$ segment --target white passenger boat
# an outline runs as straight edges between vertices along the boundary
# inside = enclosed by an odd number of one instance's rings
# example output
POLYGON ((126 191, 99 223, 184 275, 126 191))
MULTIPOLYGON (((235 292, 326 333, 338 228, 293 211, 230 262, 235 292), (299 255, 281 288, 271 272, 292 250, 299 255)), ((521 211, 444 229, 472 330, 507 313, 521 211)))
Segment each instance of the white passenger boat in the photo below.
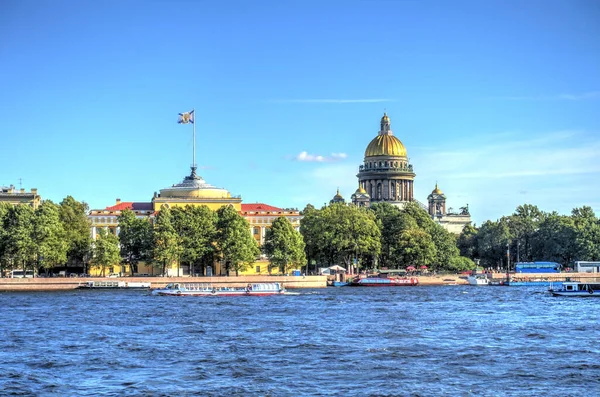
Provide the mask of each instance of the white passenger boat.
POLYGON ((241 287, 219 286, 209 283, 170 283, 164 288, 151 290, 153 295, 174 296, 255 296, 280 295, 285 293, 285 289, 278 283, 251 283, 241 287))
POLYGON ((475 274, 473 275, 469 275, 467 279, 469 284, 474 286, 489 285, 489 280, 486 274, 475 274))
POLYGON ((555 296, 570 296, 593 297, 600 297, 600 282, 563 282, 558 285, 550 285, 549 291, 555 296))
POLYGON ((103 281, 87 281, 84 283, 78 285, 77 289, 151 289, 151 282, 140 282, 118 281, 113 280, 109 281, 103 281))

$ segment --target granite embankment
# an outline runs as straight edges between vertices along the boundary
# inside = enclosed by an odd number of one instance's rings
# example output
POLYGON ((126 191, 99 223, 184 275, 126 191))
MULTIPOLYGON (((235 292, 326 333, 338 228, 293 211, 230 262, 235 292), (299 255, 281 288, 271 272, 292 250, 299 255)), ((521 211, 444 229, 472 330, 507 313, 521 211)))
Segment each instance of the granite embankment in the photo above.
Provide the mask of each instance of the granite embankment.
POLYGON ((326 276, 241 276, 239 277, 133 277, 109 278, 103 277, 79 278, 0 278, 0 291, 5 291, 66 290, 70 290, 74 289, 88 281, 104 281, 145 282, 151 283, 152 288, 160 288, 171 282, 194 283, 211 283, 220 286, 244 286, 249 283, 266 282, 276 282, 283 283, 286 288, 326 288, 326 276))
MULTIPOLYGON (((196 283, 210 283, 222 286, 244 286, 249 283, 266 282, 276 282, 283 283, 286 288, 325 288, 327 284, 327 276, 241 276, 237 277, 140 277, 104 278, 100 277, 94 278, 0 278, 0 291, 72 290, 88 281, 100 281, 149 282, 153 288, 160 288, 171 282, 196 283)), ((569 273, 551 274, 545 273, 543 274, 511 274, 510 277, 519 280, 534 280, 565 281, 568 277, 573 281, 600 281, 600 275, 588 273, 569 273)), ((419 284, 424 286, 455 285, 463 285, 468 284, 466 275, 436 275, 418 276, 419 284)), ((493 273, 492 278, 500 280, 506 278, 506 273, 493 273)))

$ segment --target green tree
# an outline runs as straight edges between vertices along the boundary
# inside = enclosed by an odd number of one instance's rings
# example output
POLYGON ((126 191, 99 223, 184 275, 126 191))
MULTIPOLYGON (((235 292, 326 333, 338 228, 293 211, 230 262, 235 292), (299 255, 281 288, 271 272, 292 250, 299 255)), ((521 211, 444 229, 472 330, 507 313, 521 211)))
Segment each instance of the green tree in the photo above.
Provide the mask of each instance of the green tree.
POLYGON ((518 206, 513 215, 504 218, 507 222, 509 229, 511 238, 509 244, 513 262, 517 261, 517 252, 520 261, 535 261, 532 250, 533 240, 541 222, 544 216, 543 212, 539 210, 537 206, 525 204, 518 206))
POLYGON ((79 202, 71 196, 68 196, 60 202, 59 216, 66 234, 65 238, 68 245, 67 261, 70 266, 83 267, 85 272, 90 252, 92 241, 90 230, 90 223, 88 217, 88 208, 87 203, 79 202))
MULTIPOLYGON (((317 266, 322 260, 321 250, 322 242, 320 211, 310 204, 308 204, 302 212, 303 217, 300 222, 300 233, 302 234, 305 245, 305 254, 307 259, 307 263, 314 263, 315 267, 315 274, 317 271, 317 266)), ((307 266, 307 273, 308 271, 308 265, 307 266)))
POLYGON ((478 230, 475 226, 471 225, 466 225, 463 229, 458 239, 457 244, 461 256, 469 258, 474 261, 478 256, 477 246, 478 230))
POLYGON ((411 265, 417 267, 425 265, 430 265, 435 259, 436 253, 435 246, 430 235, 422 229, 419 228, 415 229, 409 229, 402 232, 400 238, 398 246, 394 251, 393 255, 398 257, 401 264, 405 266, 409 266, 411 265))
POLYGON ((596 261, 600 260, 600 223, 592 208, 588 206, 573 209, 571 216, 575 225, 576 233, 575 239, 577 247, 577 252, 576 256, 577 260, 596 261))
POLYGON ((5 244, 6 250, 12 269, 32 270, 35 262, 36 250, 33 232, 34 209, 27 205, 17 205, 9 209, 6 216, 5 225, 5 244))
POLYGON ((398 251, 402 233, 406 230, 411 229, 418 228, 417 223, 414 218, 407 213, 400 210, 399 208, 388 203, 376 203, 370 209, 374 211, 381 234, 381 253, 379 257, 379 265, 387 267, 398 268, 401 264, 400 259, 392 254, 398 251))
POLYGON ((504 267, 506 256, 507 245, 512 238, 506 219, 504 217, 495 222, 489 221, 485 221, 479 229, 478 236, 478 255, 481 260, 483 266, 500 268, 504 267))
MULTIPOLYGON (((267 255, 271 264, 280 268, 283 274, 296 267, 301 267, 306 264, 305 245, 301 234, 295 230, 290 221, 285 217, 279 217, 272 223, 271 227, 267 229, 263 248, 263 252, 267 255)), ((271 272, 271 266, 269 266, 269 272, 271 272)))
POLYGON ((235 270, 236 274, 248 268, 250 264, 254 262, 260 253, 257 242, 250 233, 250 226, 247 220, 242 217, 232 206, 222 206, 217 212, 218 217, 217 226, 217 245, 220 253, 225 264, 225 269, 228 274, 231 269, 235 270))
POLYGON ((132 277, 138 270, 138 266, 140 262, 150 262, 153 257, 153 241, 154 239, 152 226, 147 218, 137 218, 134 212, 129 209, 124 209, 117 218, 119 226, 119 235, 121 262, 129 265, 132 277))
POLYGON ((555 212, 546 215, 548 216, 539 224, 539 227, 532 241, 532 249, 533 257, 537 260, 546 260, 558 262, 567 265, 573 261, 577 255, 576 230, 573 219, 568 216, 562 216, 555 212))
POLYGON ((182 246, 181 260, 190 265, 190 273, 194 274, 198 268, 204 274, 204 266, 214 262, 216 248, 214 243, 216 239, 216 232, 217 214, 206 206, 187 206, 184 208, 175 208, 173 211, 173 224, 175 229, 181 238, 182 246))
POLYGON ((10 265, 10 256, 8 252, 8 244, 7 246, 8 234, 7 226, 9 212, 12 207, 12 205, 4 202, 0 202, 0 278, 9 267, 10 265))
POLYGON ((118 264, 120 260, 119 238, 109 231, 103 228, 100 228, 97 233, 97 238, 93 245, 93 254, 91 262, 92 265, 101 269, 101 276, 105 275, 106 268, 118 264))
POLYGON ((182 252, 182 244, 180 236, 177 233, 172 223, 172 214, 170 208, 161 209, 156 218, 154 233, 154 259, 159 266, 161 266, 161 272, 163 275, 167 274, 166 269, 167 265, 171 265, 178 260, 182 252))
POLYGON ((364 208, 351 205, 347 206, 341 203, 335 203, 326 207, 321 211, 322 217, 323 252, 336 262, 346 263, 347 269, 355 259, 358 267, 372 261, 381 253, 381 232, 377 224, 374 212, 364 208))
POLYGON ((469 258, 462 256, 456 256, 451 259, 448 268, 450 270, 456 272, 471 270, 475 268, 475 263, 469 258))
POLYGON ((457 247, 457 240, 455 235, 447 231, 441 226, 437 224, 434 224, 429 233, 435 248, 435 258, 431 265, 431 269, 434 270, 451 269, 451 261, 455 258, 459 256, 459 250, 457 247))
POLYGON ((37 258, 38 266, 44 269, 47 275, 49 270, 57 266, 65 264, 67 260, 68 245, 63 224, 60 220, 60 207, 49 200, 44 200, 40 206, 35 211, 33 222, 33 238, 37 252, 37 258))

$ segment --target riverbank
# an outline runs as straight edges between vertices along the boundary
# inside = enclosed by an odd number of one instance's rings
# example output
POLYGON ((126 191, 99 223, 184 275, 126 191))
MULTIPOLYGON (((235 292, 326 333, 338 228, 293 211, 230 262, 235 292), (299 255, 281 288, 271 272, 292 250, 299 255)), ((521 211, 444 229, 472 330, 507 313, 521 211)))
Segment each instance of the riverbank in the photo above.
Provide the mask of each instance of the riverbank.
MULTIPOLYGON (((132 277, 110 278, 102 277, 80 278, 0 278, 0 291, 40 291, 63 290, 73 290, 88 281, 103 281, 146 282, 151 283, 152 288, 161 288, 172 282, 191 283, 211 283, 221 287, 232 286, 244 286, 250 283, 280 282, 288 289, 327 288, 327 276, 240 276, 238 277, 132 277)), ((534 274, 514 273, 509 276, 515 278, 533 280, 541 279, 549 281, 565 281, 568 277, 573 281, 596 281, 600 278, 600 274, 588 273, 568 273, 550 274, 546 273, 534 274)), ((419 285, 426 286, 461 285, 468 285, 467 276, 463 275, 427 275, 418 277, 419 285)), ((492 273, 492 279, 506 279, 506 273, 492 273)))
POLYGON ((73 290, 88 281, 103 281, 144 282, 151 283, 151 288, 162 288, 169 283, 177 282, 186 283, 211 283, 219 287, 234 286, 244 286, 250 283, 256 283, 277 282, 282 283, 285 287, 290 289, 301 288, 326 288, 326 276, 240 276, 238 277, 131 277, 109 278, 104 277, 74 278, 0 278, 0 291, 32 291, 73 290))

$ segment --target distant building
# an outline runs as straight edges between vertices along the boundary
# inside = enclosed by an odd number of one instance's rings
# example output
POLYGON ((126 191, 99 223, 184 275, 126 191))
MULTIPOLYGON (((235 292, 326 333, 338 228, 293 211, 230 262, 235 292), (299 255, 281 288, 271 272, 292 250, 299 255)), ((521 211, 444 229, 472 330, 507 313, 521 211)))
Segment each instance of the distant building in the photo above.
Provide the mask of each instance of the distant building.
POLYGON ((330 204, 334 204, 339 203, 345 204, 346 203, 345 199, 341 195, 338 187, 336 195, 330 200, 330 204))
POLYGON ((447 212, 446 207, 446 197, 436 184, 435 188, 428 197, 428 212, 434 221, 442 226, 448 231, 456 234, 460 234, 465 226, 471 223, 471 220, 469 212, 468 205, 461 207, 459 212, 455 212, 450 208, 447 212))
POLYGON ((468 206, 462 207, 459 212, 455 212, 450 209, 446 210, 446 197, 437 186, 428 197, 428 207, 414 198, 414 181, 416 176, 413 165, 409 163, 405 146, 393 133, 389 116, 385 112, 380 122, 380 129, 376 137, 372 139, 365 150, 364 161, 359 167, 359 171, 357 175, 359 186, 355 193, 351 196, 352 203, 358 206, 366 207, 379 202, 386 202, 402 208, 406 203, 415 202, 428 212, 434 221, 453 233, 460 234, 464 226, 471 223, 468 206))
POLYGON ((37 188, 32 188, 30 192, 25 192, 25 189, 16 189, 13 184, 8 187, 0 187, 0 202, 5 202, 13 205, 24 204, 31 206, 33 209, 37 209, 41 201, 41 197, 37 194, 37 188))
MULTIPOLYGON (((271 227, 273 221, 279 217, 286 217, 292 224, 295 230, 299 230, 300 222, 302 217, 297 209, 283 209, 262 203, 248 204, 242 204, 241 196, 233 196, 225 189, 208 184, 200 177, 196 175, 196 169, 192 166, 192 172, 182 182, 160 190, 159 194, 155 193, 150 202, 125 202, 117 199, 115 204, 102 209, 92 209, 89 213, 92 238, 96 239, 99 227, 106 229, 116 235, 120 234, 117 218, 125 209, 131 209, 138 218, 147 218, 153 223, 160 209, 190 206, 206 206, 210 209, 215 211, 224 206, 233 206, 249 223, 249 232, 259 245, 263 245, 267 229, 271 227)), ((268 261, 258 260, 251 268, 240 274, 263 274, 268 273, 268 261)), ((167 269, 168 275, 190 275, 190 266, 184 264, 180 268, 172 267, 167 269)), ((219 263, 215 263, 214 269, 210 269, 212 274, 221 274, 225 271, 219 263)), ((128 272, 129 268, 122 266, 114 266, 110 272, 128 272)), ((141 272, 152 274, 153 269, 147 265, 141 272)))

